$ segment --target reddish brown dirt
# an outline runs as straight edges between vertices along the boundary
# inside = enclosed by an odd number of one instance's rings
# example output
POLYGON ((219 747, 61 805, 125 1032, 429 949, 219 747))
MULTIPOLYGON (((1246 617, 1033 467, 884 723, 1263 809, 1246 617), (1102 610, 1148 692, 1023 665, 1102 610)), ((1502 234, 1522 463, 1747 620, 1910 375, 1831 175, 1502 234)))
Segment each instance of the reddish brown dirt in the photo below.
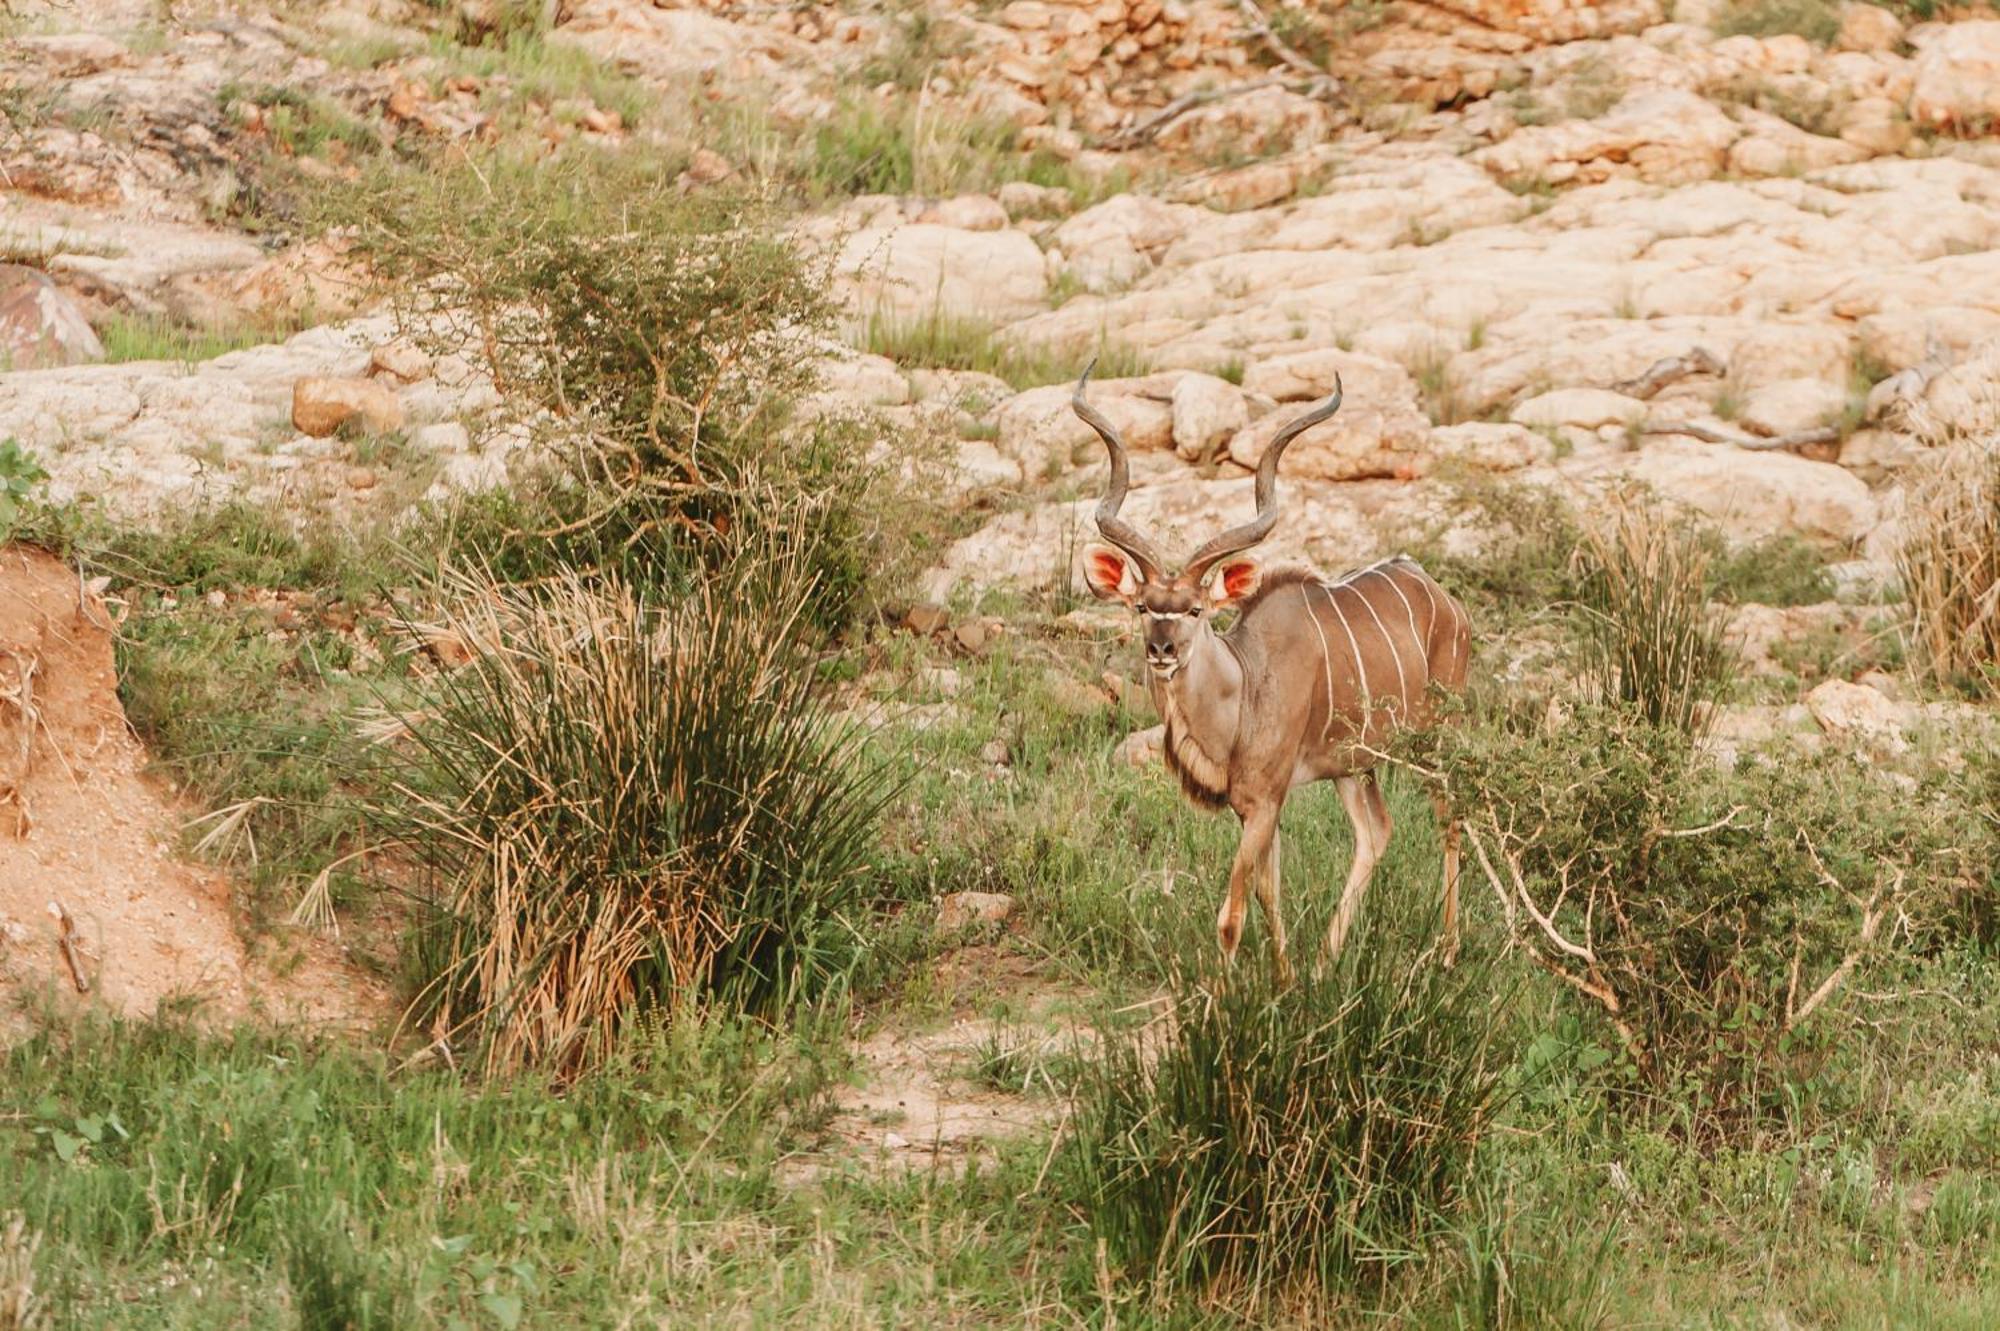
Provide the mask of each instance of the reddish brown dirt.
POLYGON ((259 1015, 316 1025, 370 1026, 387 1012, 387 994, 320 939, 300 939, 283 965, 251 954, 235 925, 226 877, 181 857, 176 842, 189 813, 146 771, 147 755, 127 724, 117 692, 112 618, 74 571, 42 551, 0 546, 0 988, 11 1000, 0 1015, 0 1032, 20 1028, 43 996, 58 1011, 94 1010, 119 1016, 149 1016, 165 1001, 188 1002, 205 1020, 232 1021, 259 1015), (67 911, 74 924, 76 962, 89 988, 79 993, 52 905, 67 911))

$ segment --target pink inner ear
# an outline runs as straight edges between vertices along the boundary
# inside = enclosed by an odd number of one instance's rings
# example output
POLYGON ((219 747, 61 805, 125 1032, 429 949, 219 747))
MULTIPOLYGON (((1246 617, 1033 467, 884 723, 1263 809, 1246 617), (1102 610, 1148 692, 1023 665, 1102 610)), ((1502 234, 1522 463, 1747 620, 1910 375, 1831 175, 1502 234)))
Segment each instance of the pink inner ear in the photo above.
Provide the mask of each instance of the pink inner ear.
POLYGON ((1121 597, 1126 595, 1123 585, 1127 577, 1128 569, 1126 560, 1116 552, 1103 549, 1098 549, 1087 552, 1085 563, 1086 578, 1100 595, 1121 597))
POLYGON ((1225 603, 1233 602, 1250 594, 1259 582, 1259 568, 1253 561, 1237 561, 1225 565, 1221 571, 1219 580, 1220 600, 1225 603))

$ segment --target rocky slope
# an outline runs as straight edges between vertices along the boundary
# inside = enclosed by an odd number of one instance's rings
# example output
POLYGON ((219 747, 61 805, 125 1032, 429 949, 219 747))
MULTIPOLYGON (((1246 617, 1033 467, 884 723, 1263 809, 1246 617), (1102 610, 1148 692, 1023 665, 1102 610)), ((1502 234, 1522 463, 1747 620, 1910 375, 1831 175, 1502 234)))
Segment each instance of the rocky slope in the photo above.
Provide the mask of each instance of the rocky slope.
MULTIPOLYGON (((1245 495, 1245 470, 1285 414, 1344 381, 1348 407, 1289 454, 1297 512, 1281 540, 1333 566, 1365 557, 1438 509, 1433 474, 1469 467, 1584 488, 1635 477, 1712 515, 1737 537, 1793 530, 1880 565, 1892 541, 1899 472, 1943 436, 1992 426, 1991 368, 2000 361, 2000 149, 1981 136, 2000 112, 2000 20, 1906 25, 1887 9, 1830 6, 1824 37, 1716 35, 1742 17, 1715 4, 1546 0, 1273 10, 1192 0, 1015 1, 999 9, 665 7, 634 0, 549 5, 547 49, 595 56, 671 107, 759 100, 774 124, 808 124, 855 97, 915 98, 934 118, 994 117, 1103 198, 1078 209, 1069 193, 1020 182, 947 197, 861 197, 806 221, 802 233, 836 253, 855 345, 831 364, 828 400, 960 435, 961 483, 1033 496, 1052 480, 1089 490, 1097 450, 1056 386, 1017 392, 995 377, 934 372, 862 353, 872 330, 927 321, 961 324, 1066 368, 1111 343, 1151 369, 1096 390, 1140 454, 1133 515, 1184 541, 1245 495)), ((694 151, 689 188, 743 169, 680 110, 634 123, 588 98, 552 98, 503 73, 457 73, 429 36, 436 11, 392 2, 331 8, 181 7, 164 27, 137 1, 52 7, 6 41, 6 75, 29 110, 13 118, 0 211, 14 256, 4 321, 16 369, 0 376, 0 430, 39 452, 62 488, 130 511, 243 490, 316 506, 364 495, 379 478, 338 423, 351 413, 434 465, 439 486, 495 484, 514 441, 494 391, 467 366, 412 357, 337 244, 236 228, 251 155, 284 147, 335 187, 352 174, 336 142, 317 154, 292 145, 285 108, 321 98, 389 136, 589 135, 641 151, 694 151), (91 328, 140 317, 287 334, 210 360, 108 363, 91 328)), ((935 582, 1044 579, 1082 525, 1084 505, 1029 502, 954 548, 935 582)), ((498 20, 499 7, 466 4, 459 31, 498 20)))

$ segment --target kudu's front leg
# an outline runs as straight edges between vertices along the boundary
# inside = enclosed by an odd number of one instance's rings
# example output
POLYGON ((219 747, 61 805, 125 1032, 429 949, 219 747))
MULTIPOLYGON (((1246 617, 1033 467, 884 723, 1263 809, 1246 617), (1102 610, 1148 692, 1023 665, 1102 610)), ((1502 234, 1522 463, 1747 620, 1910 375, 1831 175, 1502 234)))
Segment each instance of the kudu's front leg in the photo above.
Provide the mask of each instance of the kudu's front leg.
POLYGON ((1353 827, 1355 844, 1350 870, 1316 967, 1320 973, 1337 957, 1357 915, 1374 870, 1386 848, 1393 825, 1372 771, 1356 776, 1337 778, 1335 785, 1353 827))
MULTIPOLYGON (((1262 871, 1267 857, 1275 855, 1278 820, 1278 808, 1258 806, 1246 811, 1238 810, 1242 821, 1242 833, 1232 867, 1227 892, 1217 919, 1217 936, 1226 966, 1232 963, 1241 940, 1250 892, 1255 887, 1262 902, 1267 892, 1275 894, 1275 882, 1266 888, 1262 871)), ((1265 906, 1268 913, 1272 911, 1274 902, 1265 906)))

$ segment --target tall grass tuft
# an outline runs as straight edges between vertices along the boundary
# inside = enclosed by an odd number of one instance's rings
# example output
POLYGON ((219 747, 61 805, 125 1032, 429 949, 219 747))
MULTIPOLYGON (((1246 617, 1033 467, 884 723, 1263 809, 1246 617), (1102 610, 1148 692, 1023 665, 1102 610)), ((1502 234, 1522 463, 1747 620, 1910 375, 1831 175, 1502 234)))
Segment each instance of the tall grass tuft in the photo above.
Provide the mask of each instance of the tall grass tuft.
POLYGON ((1967 685, 1989 697, 2000 693, 2000 443, 1973 438, 1946 445, 1908 483, 1899 570, 1911 612, 1914 661, 1940 685, 1967 685))
POLYGON ((425 985, 412 1016, 472 1047, 493 1072, 531 1065, 568 1076, 602 1060, 622 1028, 639 1014, 671 1015, 693 998, 761 1011, 821 993, 844 974, 857 947, 848 916, 860 906, 877 813, 892 790, 888 769, 862 756, 859 738, 819 700, 804 621, 815 587, 807 555, 749 557, 673 596, 567 573, 530 586, 506 585, 479 573, 454 575, 445 623, 422 627, 462 642, 471 661, 439 677, 407 716, 407 763, 384 821, 422 860, 431 882, 430 910, 414 949, 425 985))
POLYGON ((1081 1075, 1068 1162, 1073 1198, 1086 1216, 1106 1269, 1162 1298, 1195 1289, 1246 1311, 1277 1301, 1315 1300, 1381 1278, 1396 1264, 1419 1256, 1468 1195, 1477 1142, 1504 1100, 1506 1008, 1488 960, 1476 956, 1447 971, 1431 949, 1436 920, 1391 898, 1372 901, 1367 930, 1325 975, 1276 991, 1260 966, 1238 966, 1222 989, 1184 962, 1170 973, 1168 1030, 1107 1032, 1102 1056, 1081 1075))
POLYGON ((1731 680, 1735 661, 1725 642, 1726 618, 1709 600, 1712 548, 1692 521, 1621 496, 1605 523, 1582 525, 1580 603, 1585 613, 1585 662, 1605 703, 1632 706, 1650 723, 1696 733, 1731 680))

